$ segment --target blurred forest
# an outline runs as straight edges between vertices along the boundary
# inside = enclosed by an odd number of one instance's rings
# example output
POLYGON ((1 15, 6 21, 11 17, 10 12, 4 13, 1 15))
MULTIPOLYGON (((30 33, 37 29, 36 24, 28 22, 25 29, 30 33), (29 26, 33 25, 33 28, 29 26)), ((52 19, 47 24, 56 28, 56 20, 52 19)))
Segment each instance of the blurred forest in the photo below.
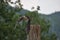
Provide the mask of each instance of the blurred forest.
MULTIPOLYGON (((22 23, 18 23, 17 21, 19 18, 20 17, 23 15, 16 13, 22 10, 22 8, 23 10, 22 5, 19 0, 17 0, 17 2, 19 5, 19 7, 14 7, 16 8, 11 7, 8 2, 10 2, 12 4, 14 3, 10 1, 12 0, 0 0, 0 40, 26 40, 27 36, 25 29, 26 29, 26 23, 23 19, 22 23)), ((24 14, 25 15, 30 17, 31 19, 31 24, 39 24, 41 27, 41 33, 40 37, 41 35, 41 40, 57 40, 57 37, 55 33, 53 33, 49 34, 50 21, 48 20, 46 21, 43 17, 42 19, 38 13, 38 10, 34 11, 30 11, 24 14)))

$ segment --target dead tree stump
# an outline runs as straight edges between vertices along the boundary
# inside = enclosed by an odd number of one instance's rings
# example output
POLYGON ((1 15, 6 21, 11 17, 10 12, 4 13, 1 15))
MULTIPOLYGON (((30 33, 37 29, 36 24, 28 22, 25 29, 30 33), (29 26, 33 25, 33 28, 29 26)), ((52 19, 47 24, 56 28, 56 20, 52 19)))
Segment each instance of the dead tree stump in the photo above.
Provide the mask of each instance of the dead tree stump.
POLYGON ((40 25, 30 25, 30 31, 28 35, 27 36, 27 40, 41 40, 40 37, 40 25))

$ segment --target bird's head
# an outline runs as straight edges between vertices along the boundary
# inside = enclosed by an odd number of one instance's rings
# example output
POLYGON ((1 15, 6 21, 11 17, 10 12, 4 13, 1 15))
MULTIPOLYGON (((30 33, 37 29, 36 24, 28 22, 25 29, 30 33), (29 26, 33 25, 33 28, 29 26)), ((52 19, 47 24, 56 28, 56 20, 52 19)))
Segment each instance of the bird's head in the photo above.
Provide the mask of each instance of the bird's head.
POLYGON ((19 18, 18 21, 25 20, 29 20, 31 19, 27 16, 23 16, 19 18))

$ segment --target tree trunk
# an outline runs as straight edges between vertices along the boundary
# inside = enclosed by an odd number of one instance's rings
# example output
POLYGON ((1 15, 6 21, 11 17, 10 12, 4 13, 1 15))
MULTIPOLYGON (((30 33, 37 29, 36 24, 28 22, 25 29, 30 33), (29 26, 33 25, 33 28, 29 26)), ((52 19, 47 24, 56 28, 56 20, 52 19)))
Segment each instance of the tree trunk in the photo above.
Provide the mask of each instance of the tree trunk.
POLYGON ((30 25, 30 31, 28 35, 27 36, 27 40, 41 40, 40 37, 40 25, 30 25))

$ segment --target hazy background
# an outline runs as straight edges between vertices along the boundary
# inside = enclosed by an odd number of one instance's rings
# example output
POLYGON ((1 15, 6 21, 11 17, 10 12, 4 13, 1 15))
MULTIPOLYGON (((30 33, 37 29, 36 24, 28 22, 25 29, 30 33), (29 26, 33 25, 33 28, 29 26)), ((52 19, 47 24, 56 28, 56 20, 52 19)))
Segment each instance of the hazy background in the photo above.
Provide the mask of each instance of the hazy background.
MULTIPOLYGON (((21 0, 22 5, 23 3, 23 8, 31 11, 31 8, 34 7, 35 7, 34 11, 35 9, 36 11, 36 7, 39 5, 41 10, 40 9, 39 13, 46 14, 47 14, 47 15, 52 13, 56 11, 60 11, 60 0, 21 0)), ((11 1, 15 1, 17 0, 13 0, 11 1)), ((13 5, 12 4, 12 6, 13 6, 13 5)))
POLYGON ((60 11, 60 0, 21 0, 22 4, 23 4, 23 8, 30 10, 31 10, 31 8, 33 5, 36 9, 36 6, 40 5, 39 6, 41 7, 41 11, 38 11, 43 13, 46 14, 51 14, 51 13, 56 11, 60 11))

